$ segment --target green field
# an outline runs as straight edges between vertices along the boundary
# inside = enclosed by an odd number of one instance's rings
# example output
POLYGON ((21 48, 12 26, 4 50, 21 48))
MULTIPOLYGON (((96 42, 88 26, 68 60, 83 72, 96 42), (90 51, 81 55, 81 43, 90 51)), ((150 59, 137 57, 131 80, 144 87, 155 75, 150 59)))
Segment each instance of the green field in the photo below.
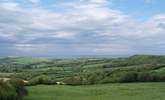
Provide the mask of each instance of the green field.
POLYGON ((27 57, 10 57, 0 58, 0 80, 0 96, 0 100, 18 100, 17 97, 25 97, 24 100, 165 100, 165 95, 164 97, 165 89, 165 56, 143 55, 136 55, 125 58, 94 58, 96 59, 88 58, 64 59, 33 58, 27 57), (26 81, 25 86, 26 84, 29 94, 30 95, 26 96, 26 89, 24 89, 24 86, 18 87, 23 82, 26 81), (7 78, 12 80, 6 82, 3 80, 7 78), (55 85, 59 82, 66 85, 55 85), (156 83, 150 83, 154 81, 156 83))
POLYGON ((27 87, 29 91, 29 96, 28 96, 23 100, 165 100, 165 95, 164 97, 165 89, 165 83, 129 83, 127 84, 111 84, 103 85, 99 85, 75 86, 69 86, 47 85, 41 85, 29 87, 27 87))

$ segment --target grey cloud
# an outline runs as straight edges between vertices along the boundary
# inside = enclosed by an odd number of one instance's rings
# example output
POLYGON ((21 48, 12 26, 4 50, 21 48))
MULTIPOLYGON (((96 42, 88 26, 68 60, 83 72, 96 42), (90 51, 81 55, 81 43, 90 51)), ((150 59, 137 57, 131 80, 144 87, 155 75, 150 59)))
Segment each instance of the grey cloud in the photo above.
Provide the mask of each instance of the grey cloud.
MULTIPOLYGON (((8 43, 12 46, 9 51, 9 47, 7 52, 12 51, 26 53, 37 52, 39 47, 41 49, 40 53, 36 53, 39 55, 41 53, 62 53, 69 54, 69 52, 74 53, 86 53, 88 52, 94 54, 111 54, 115 53, 121 54, 125 53, 127 54, 131 53, 131 54, 140 52, 140 53, 154 50, 152 45, 159 44, 158 48, 164 48, 160 42, 164 41, 162 37, 164 36, 165 24, 165 15, 161 15, 155 16, 144 22, 137 22, 136 19, 132 19, 131 17, 126 15, 122 12, 118 10, 114 10, 109 7, 107 0, 79 0, 81 1, 69 2, 57 5, 59 9, 67 9, 68 12, 58 12, 43 8, 40 6, 33 6, 29 8, 24 7, 20 6, 20 4, 13 1, 8 1, 0 3, 0 38, 2 43, 8 43), (149 50, 144 48, 151 48, 149 50), (49 50, 46 48, 50 48, 49 50)), ((3 49, 3 50, 9 46, 7 44, 3 49)))

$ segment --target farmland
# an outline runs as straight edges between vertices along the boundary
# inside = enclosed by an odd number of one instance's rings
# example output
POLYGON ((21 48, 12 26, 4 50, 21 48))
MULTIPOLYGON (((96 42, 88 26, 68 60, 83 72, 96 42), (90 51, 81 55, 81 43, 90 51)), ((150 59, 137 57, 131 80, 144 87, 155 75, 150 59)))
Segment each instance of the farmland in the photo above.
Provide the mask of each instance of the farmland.
POLYGON ((108 84, 104 85, 80 86, 66 86, 48 85, 50 86, 44 85, 40 85, 36 86, 28 87, 28 89, 30 93, 24 100, 163 100, 165 99, 164 95, 165 89, 164 84, 165 86, 165 83, 128 83, 126 84, 108 84))
POLYGON ((164 89, 165 75, 165 56, 145 55, 135 55, 130 57, 120 58, 73 58, 67 59, 45 58, 19 57, 5 57, 0 58, 0 79, 9 79, 9 81, 0 80, 0 98, 6 98, 1 100, 14 100, 21 95, 21 99, 28 100, 112 100, 129 100, 127 99, 136 100, 161 100, 165 99, 164 97, 165 87, 164 89), (19 84, 22 86, 20 92, 17 91, 20 89, 19 84), (19 82, 15 81, 19 79, 19 82), (2 91, 6 89, 6 92, 2 91), (10 91, 12 94, 11 96, 10 91))

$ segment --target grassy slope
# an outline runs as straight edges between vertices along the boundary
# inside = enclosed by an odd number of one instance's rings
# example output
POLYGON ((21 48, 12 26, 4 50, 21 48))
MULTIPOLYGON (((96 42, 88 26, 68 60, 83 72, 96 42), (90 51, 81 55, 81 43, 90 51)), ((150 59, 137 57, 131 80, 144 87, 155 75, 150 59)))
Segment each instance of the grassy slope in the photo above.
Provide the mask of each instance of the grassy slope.
POLYGON ((25 100, 165 100, 164 91, 165 93, 165 86, 164 88, 165 83, 136 83, 132 84, 130 83, 128 84, 112 84, 102 85, 84 86, 74 86, 76 87, 70 86, 54 86, 56 85, 46 86, 40 85, 38 86, 28 87, 30 93, 28 97, 25 98, 25 100))
POLYGON ((0 58, 0 64, 3 63, 11 63, 24 64, 37 63, 38 62, 49 61, 49 59, 45 58, 39 58, 25 57, 3 57, 5 58, 0 58))

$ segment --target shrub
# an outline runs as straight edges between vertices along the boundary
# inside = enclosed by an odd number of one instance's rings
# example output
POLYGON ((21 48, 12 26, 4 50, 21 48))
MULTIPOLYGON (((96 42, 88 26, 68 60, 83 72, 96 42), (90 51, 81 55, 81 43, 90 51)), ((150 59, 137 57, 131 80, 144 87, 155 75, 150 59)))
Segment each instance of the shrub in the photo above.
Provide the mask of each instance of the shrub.
POLYGON ((136 82, 137 80, 137 76, 138 76, 136 72, 126 72, 126 74, 125 72, 121 78, 121 81, 119 82, 136 82))
POLYGON ((154 81, 154 75, 150 74, 152 73, 146 72, 142 72, 138 74, 137 80, 140 82, 150 82, 154 81))
POLYGON ((0 80, 0 100, 22 100, 22 99, 26 94, 27 96, 27 91, 24 87, 24 84, 22 83, 23 82, 15 79, 12 79, 8 81, 0 80))
POLYGON ((21 98, 27 95, 28 93, 28 92, 24 86, 25 86, 25 84, 22 80, 16 79, 13 79, 9 80, 10 84, 12 84, 12 85, 16 90, 16 92, 19 98, 20 97, 21 98))
POLYGON ((110 82, 116 82, 114 83, 119 82, 136 82, 137 80, 137 74, 138 73, 134 72, 121 71, 113 73, 110 77, 110 82))
POLYGON ((42 76, 38 76, 30 80, 29 85, 34 85, 43 84, 47 85, 56 84, 56 81, 54 80, 50 77, 45 75, 40 75, 42 76))
POLYGON ((82 77, 78 76, 75 76, 67 78, 64 80, 64 84, 65 83, 68 85, 82 85, 83 83, 82 77))

